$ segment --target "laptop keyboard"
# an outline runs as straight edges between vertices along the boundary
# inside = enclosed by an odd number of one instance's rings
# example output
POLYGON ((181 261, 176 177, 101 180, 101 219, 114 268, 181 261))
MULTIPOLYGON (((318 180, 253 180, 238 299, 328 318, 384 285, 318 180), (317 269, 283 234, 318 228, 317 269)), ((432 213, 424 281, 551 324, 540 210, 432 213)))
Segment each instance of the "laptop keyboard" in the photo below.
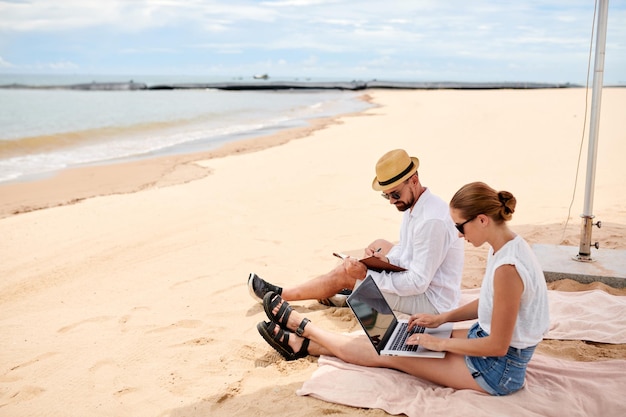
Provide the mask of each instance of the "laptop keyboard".
POLYGON ((391 350, 402 351, 417 351, 420 345, 406 345, 405 342, 408 337, 414 334, 420 333, 424 333, 425 329, 424 327, 415 327, 409 331, 407 331, 408 327, 408 323, 404 322, 399 323, 400 328, 392 345, 391 346, 391 350))

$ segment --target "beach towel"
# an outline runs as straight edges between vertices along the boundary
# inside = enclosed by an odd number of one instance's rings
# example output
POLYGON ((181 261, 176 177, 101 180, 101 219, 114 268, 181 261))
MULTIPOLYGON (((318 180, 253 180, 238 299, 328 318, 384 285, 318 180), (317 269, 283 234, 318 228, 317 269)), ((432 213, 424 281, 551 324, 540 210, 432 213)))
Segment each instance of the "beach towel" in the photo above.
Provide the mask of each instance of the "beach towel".
MULTIPOLYGON (((626 390, 626 360, 613 360, 590 362, 580 362, 556 358, 536 353, 528 365, 526 386, 517 393, 502 397, 493 397, 470 390, 457 390, 442 387, 395 370, 363 367, 346 363, 337 358, 323 356, 319 358, 318 368, 296 393, 301 396, 307 395, 326 401, 361 408, 378 408, 395 415, 402 414, 409 416, 454 416, 458 415, 485 416, 599 416, 614 417, 626 415, 626 404, 623 397, 626 390)), ((613 296, 599 290, 579 292, 567 292, 549 291, 551 322, 550 331, 546 337, 552 339, 587 340, 608 343, 626 343, 626 297, 613 296)), ((462 304, 478 296, 478 290, 464 290, 462 304)))
POLYGON ((404 414, 410 417, 460 416, 485 417, 501 416, 582 417, 620 417, 626 415, 626 403, 623 396, 626 391, 626 360, 615 360, 596 362, 577 362, 535 354, 528 365, 526 385, 522 390, 508 396, 495 397, 469 390, 457 390, 442 387, 395 370, 363 367, 346 363, 336 358, 321 356, 318 362, 319 367, 297 392, 300 396, 308 395, 325 401, 355 407, 381 409, 392 415, 404 414))
MULTIPOLYGON (((550 326, 549 331, 544 337, 545 339, 566 340, 583 340, 603 343, 622 344, 626 343, 626 296, 620 296, 612 295, 600 290, 590 290, 577 292, 548 291, 548 295, 550 314, 550 326)), ((479 297, 479 288, 470 290, 463 290, 460 304, 463 305, 479 297)), ((474 321, 455 324, 455 328, 469 328, 474 321)))

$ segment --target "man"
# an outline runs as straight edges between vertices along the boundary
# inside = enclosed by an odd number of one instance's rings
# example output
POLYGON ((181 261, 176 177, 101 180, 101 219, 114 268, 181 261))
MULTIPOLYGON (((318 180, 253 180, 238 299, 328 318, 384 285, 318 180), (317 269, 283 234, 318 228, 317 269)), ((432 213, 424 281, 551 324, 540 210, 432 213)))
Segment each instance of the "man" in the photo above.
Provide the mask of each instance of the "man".
POLYGON ((421 184, 418 173, 419 161, 417 157, 410 157, 405 150, 397 149, 384 154, 376 163, 376 176, 372 184, 373 190, 382 191, 382 196, 403 213, 399 242, 395 245, 383 239, 378 239, 369 244, 365 250, 365 255, 376 257, 407 269, 402 272, 378 272, 370 270, 355 258, 349 257, 328 273, 295 286, 282 288, 269 283, 252 272, 248 279, 248 287, 252 296, 260 302, 269 290, 278 293, 287 301, 317 299, 324 304, 340 306, 337 294, 348 289, 347 294, 368 275, 372 276, 393 309, 407 314, 422 313, 436 314, 454 309, 458 306, 464 256, 463 242, 458 233, 450 216, 448 204, 421 184))

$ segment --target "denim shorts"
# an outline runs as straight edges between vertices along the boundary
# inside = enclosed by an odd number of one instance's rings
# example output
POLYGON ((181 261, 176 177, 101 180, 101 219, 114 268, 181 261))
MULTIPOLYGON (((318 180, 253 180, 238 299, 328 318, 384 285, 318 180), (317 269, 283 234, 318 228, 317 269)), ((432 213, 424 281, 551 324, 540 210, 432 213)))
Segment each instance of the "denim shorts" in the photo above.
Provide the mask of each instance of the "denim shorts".
MULTIPOLYGON (((521 349, 509 347, 506 356, 494 357, 466 356, 465 361, 468 368, 478 385, 488 393, 497 396, 507 395, 515 392, 522 388, 524 383, 527 365, 533 354, 536 346, 532 346, 527 348, 521 349)), ((468 339, 477 338, 489 336, 476 322, 468 332, 468 339)))

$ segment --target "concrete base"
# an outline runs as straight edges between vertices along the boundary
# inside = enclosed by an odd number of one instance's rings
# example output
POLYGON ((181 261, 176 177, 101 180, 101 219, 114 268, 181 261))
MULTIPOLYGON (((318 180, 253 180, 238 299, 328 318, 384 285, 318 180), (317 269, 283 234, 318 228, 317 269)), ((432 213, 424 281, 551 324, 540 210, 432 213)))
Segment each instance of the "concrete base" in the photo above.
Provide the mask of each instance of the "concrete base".
POLYGON ((591 254, 592 262, 582 262, 574 260, 579 251, 579 247, 541 244, 533 244, 532 248, 538 259, 544 271, 545 279, 549 282, 568 278, 583 283, 601 282, 607 285, 617 288, 626 288, 626 251, 611 249, 593 249, 591 254))

